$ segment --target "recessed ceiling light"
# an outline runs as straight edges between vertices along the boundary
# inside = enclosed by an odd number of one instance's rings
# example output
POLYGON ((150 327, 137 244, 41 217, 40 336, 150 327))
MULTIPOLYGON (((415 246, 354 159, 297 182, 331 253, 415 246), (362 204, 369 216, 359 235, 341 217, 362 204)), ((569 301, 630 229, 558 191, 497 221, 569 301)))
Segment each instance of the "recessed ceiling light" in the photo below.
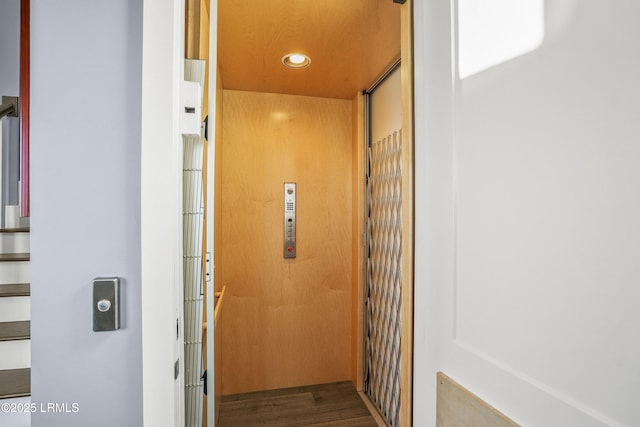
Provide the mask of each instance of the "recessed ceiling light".
POLYGON ((290 62, 296 65, 303 64, 301 63, 305 62, 306 58, 304 55, 298 54, 293 54, 289 56, 289 58, 290 62))
POLYGON ((281 60, 284 65, 291 68, 302 68, 306 67, 310 65, 311 61, 309 57, 303 54, 297 53, 290 53, 284 56, 283 56, 281 60))

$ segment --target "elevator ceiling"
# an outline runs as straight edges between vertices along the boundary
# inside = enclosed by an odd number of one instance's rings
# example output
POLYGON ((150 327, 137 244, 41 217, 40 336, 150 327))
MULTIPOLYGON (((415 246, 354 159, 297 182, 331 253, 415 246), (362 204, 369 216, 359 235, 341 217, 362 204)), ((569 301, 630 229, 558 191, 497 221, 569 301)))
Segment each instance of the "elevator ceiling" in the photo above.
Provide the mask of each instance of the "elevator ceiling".
POLYGON ((400 6, 389 0, 218 0, 218 64, 225 89, 301 95, 332 98, 352 99, 357 92, 367 88, 390 65, 400 56, 400 6), (311 66, 300 69, 290 69, 281 64, 281 57, 290 52, 304 53, 311 58, 311 66))

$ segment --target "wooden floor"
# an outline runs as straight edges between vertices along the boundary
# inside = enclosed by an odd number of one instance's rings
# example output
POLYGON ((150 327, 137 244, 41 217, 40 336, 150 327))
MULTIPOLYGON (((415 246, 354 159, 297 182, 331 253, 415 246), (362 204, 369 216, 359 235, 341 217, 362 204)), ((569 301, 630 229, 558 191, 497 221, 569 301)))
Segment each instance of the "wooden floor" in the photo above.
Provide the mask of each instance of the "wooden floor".
POLYGON ((30 296, 30 283, 19 283, 17 284, 0 284, 0 298, 3 297, 30 296))
POLYGON ((334 426, 357 427, 376 427, 377 424, 351 383, 343 382, 240 394, 223 396, 217 426, 224 427, 247 426, 334 426))
POLYGON ((0 341, 25 340, 30 338, 30 321, 17 321, 13 322, 0 322, 0 341))
POLYGON ((2 253, 4 254, 0 254, 0 262, 25 261, 29 261, 30 259, 30 254, 28 253, 2 253))
POLYGON ((30 369, 25 369, 0 370, 0 399, 26 396, 30 396, 30 369))

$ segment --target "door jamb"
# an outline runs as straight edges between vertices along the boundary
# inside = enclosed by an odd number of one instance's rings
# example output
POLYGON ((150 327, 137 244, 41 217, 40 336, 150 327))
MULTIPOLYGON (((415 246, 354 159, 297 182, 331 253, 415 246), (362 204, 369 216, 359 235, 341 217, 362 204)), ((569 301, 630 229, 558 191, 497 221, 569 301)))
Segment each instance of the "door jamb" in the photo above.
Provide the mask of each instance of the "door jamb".
POLYGON ((413 421, 413 341, 414 303, 413 299, 414 291, 414 197, 414 172, 415 168, 414 159, 414 73, 413 50, 413 0, 408 0, 402 5, 401 14, 401 50, 402 110, 403 148, 401 158, 402 168, 407 174, 402 181, 402 194, 406 195, 402 201, 402 220, 403 224, 402 233, 402 300, 401 317, 402 321, 401 336, 401 398, 400 417, 402 425, 411 426, 413 421))
POLYGON ((149 427, 168 424, 177 426, 184 425, 184 379, 181 353, 183 348, 182 328, 182 229, 181 225, 182 187, 182 139, 179 133, 179 93, 183 72, 184 0, 143 0, 143 28, 141 138, 141 213, 140 222, 141 244, 141 313, 143 425, 149 427), (178 358, 178 378, 174 378, 175 363, 178 358))

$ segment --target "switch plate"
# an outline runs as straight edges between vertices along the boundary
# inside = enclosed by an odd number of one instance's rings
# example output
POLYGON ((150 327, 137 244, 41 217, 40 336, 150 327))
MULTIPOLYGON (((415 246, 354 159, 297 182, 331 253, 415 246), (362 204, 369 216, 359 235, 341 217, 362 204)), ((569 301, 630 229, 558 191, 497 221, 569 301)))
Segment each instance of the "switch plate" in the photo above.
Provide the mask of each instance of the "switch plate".
POLYGON ((120 328, 120 306, 119 295, 120 279, 116 277, 104 277, 93 279, 93 330, 97 332, 102 331, 112 331, 120 328))
POLYGON ((283 229, 284 239, 283 258, 296 258, 296 183, 288 182, 290 183, 284 183, 284 222, 283 229))

